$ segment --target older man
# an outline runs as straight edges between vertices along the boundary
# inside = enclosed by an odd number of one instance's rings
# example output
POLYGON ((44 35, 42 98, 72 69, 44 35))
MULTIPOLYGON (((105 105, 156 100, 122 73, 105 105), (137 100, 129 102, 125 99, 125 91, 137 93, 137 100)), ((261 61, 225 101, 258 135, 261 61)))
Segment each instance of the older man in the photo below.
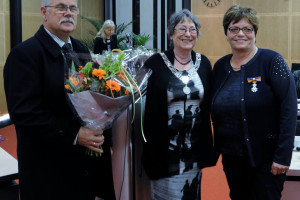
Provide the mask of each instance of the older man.
POLYGON ((76 27, 78 11, 77 0, 42 0, 41 12, 44 23, 34 36, 14 48, 8 56, 4 70, 4 81, 8 110, 17 132, 17 147, 19 167, 20 193, 21 200, 77 200, 90 200, 98 196, 104 199, 115 199, 112 178, 110 150, 102 135, 102 131, 95 131, 81 126, 70 110, 65 99, 64 84, 64 77, 67 67, 68 53, 63 49, 66 43, 77 53, 85 53, 89 56, 89 50, 81 43, 70 36, 76 27), (88 157, 85 153, 86 147, 97 152, 103 152, 97 147, 103 144, 104 153, 101 158, 88 157))

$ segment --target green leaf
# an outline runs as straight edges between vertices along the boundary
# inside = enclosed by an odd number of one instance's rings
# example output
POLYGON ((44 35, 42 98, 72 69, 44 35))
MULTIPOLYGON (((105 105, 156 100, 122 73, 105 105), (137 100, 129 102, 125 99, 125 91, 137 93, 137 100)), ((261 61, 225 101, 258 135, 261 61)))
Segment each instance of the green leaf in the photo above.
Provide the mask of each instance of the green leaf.
POLYGON ((71 68, 72 72, 76 72, 76 68, 73 61, 72 60, 71 68))
POLYGON ((105 57, 104 61, 101 68, 102 69, 106 71, 108 71, 109 70, 112 58, 112 57, 113 56, 111 52, 107 57, 105 57))
POLYGON ((87 62, 82 71, 82 73, 84 73, 87 78, 90 74, 92 69, 92 67, 93 63, 91 62, 87 62))
POLYGON ((145 46, 145 45, 149 40, 151 38, 150 34, 143 34, 137 35, 133 33, 132 35, 135 45, 140 46, 145 46))
POLYGON ((126 22, 124 22, 117 26, 115 31, 117 35, 121 35, 129 26, 135 22, 134 20, 126 24, 124 23, 126 22))
POLYGON ((101 28, 103 24, 103 23, 97 21, 90 18, 85 17, 81 15, 80 14, 81 19, 83 19, 87 21, 94 26, 94 27, 97 31, 98 32, 101 28))
POLYGON ((100 80, 96 79, 92 79, 91 87, 90 90, 96 92, 98 92, 99 88, 100 80))

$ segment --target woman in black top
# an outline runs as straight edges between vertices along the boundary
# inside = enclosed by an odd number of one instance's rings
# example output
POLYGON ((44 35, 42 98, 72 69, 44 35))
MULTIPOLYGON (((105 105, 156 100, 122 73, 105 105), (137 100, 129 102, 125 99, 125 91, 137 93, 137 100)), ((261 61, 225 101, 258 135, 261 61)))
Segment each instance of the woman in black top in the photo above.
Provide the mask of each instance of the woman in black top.
POLYGON ((169 37, 172 43, 172 47, 163 53, 158 53, 151 56, 145 63, 145 67, 152 69, 152 74, 148 81, 147 93, 145 111, 144 131, 147 141, 144 145, 143 158, 143 165, 146 172, 151 181, 151 200, 167 199, 178 200, 184 199, 189 200, 200 199, 201 173, 203 167, 215 165, 215 159, 213 155, 213 151, 212 136, 209 113, 209 108, 211 72, 211 65, 207 57, 192 50, 195 45, 199 35, 200 24, 195 16, 188 10, 184 9, 172 15, 169 21, 168 32, 169 37))
POLYGON ((259 17, 254 9, 235 5, 230 8, 224 16, 223 23, 226 38, 231 47, 232 53, 223 57, 216 62, 213 69, 212 110, 211 108, 216 148, 222 155, 223 168, 230 188, 230 196, 232 200, 279 200, 288 169, 291 161, 296 124, 297 108, 295 84, 289 68, 281 55, 274 51, 256 47, 256 38, 259 22, 259 17))
POLYGON ((95 38, 94 43, 93 50, 94 54, 102 54, 104 50, 109 52, 114 49, 116 49, 118 48, 117 41, 117 36, 118 35, 114 34, 115 29, 115 25, 113 21, 111 20, 106 20, 97 35, 99 35, 95 38))

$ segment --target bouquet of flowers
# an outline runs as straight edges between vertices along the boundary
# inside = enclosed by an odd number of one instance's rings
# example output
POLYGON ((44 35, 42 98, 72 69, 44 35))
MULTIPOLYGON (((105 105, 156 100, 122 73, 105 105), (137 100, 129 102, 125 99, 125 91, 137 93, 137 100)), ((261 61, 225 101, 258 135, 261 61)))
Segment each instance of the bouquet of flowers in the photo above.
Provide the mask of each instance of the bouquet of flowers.
MULTIPOLYGON (((68 77, 65 82, 65 87, 67 91, 67 96, 73 111, 81 122, 83 126, 96 130, 105 130, 112 127, 112 125, 119 115, 132 104, 134 114, 135 110, 134 104, 137 99, 142 100, 142 91, 144 91, 147 85, 147 80, 151 74, 151 70, 146 69, 142 66, 137 68, 138 64, 133 61, 137 61, 139 56, 136 57, 128 56, 130 52, 126 54, 120 50, 103 56, 99 55, 93 55, 100 65, 95 68, 93 62, 87 62, 84 66, 80 66, 77 70, 73 64, 68 77)), ((142 130, 144 140, 146 140, 142 130)), ((89 152, 89 154, 93 154, 93 152, 89 152)))

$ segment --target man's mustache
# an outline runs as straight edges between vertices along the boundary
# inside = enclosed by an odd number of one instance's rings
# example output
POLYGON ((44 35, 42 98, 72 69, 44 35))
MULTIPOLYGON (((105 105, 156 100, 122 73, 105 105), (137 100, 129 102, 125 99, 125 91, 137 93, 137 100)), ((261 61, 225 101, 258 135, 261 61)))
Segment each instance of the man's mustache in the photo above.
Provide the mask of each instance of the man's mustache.
POLYGON ((69 22, 73 24, 75 24, 75 22, 73 18, 69 17, 66 17, 62 18, 59 22, 59 24, 61 24, 65 22, 69 22))

